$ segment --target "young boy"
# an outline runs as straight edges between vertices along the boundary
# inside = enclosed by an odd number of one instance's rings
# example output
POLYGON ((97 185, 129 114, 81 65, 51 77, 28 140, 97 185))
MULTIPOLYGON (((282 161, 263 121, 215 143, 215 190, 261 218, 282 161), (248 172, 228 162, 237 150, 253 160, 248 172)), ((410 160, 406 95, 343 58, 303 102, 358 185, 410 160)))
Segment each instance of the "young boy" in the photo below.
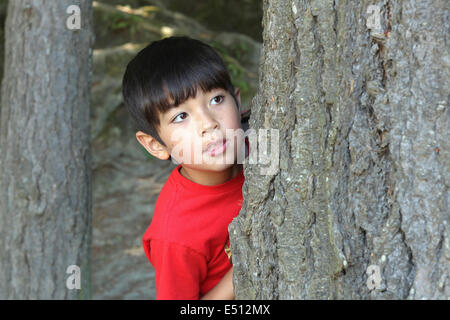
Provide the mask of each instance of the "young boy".
POLYGON ((228 226, 238 214, 242 205, 242 187, 244 180, 242 161, 238 161, 244 151, 246 157, 249 151, 244 141, 241 122, 239 89, 233 87, 227 70, 220 56, 209 46, 199 41, 185 37, 171 37, 152 43, 141 51, 128 65, 123 80, 123 93, 125 105, 137 126, 136 138, 143 147, 156 158, 175 161, 178 165, 171 173, 158 197, 151 224, 143 235, 143 245, 147 257, 155 269, 157 299, 234 299, 232 280, 232 267, 229 257, 229 243, 228 226))

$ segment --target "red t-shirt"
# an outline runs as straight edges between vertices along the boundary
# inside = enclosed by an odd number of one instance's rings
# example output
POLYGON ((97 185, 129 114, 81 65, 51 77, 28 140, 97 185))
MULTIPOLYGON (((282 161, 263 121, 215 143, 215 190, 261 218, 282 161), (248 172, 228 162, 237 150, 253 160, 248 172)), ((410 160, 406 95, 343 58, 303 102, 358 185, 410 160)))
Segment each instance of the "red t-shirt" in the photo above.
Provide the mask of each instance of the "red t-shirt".
POLYGON ((182 176, 179 170, 182 165, 178 165, 171 173, 167 181, 158 196, 151 224, 146 231, 143 238, 143 244, 146 255, 155 269, 157 299, 198 299, 209 291, 220 281, 230 268, 231 264, 225 251, 225 247, 229 245, 228 226, 241 210, 242 204, 242 186, 244 182, 243 169, 233 178, 219 185, 209 186, 198 184, 182 176))

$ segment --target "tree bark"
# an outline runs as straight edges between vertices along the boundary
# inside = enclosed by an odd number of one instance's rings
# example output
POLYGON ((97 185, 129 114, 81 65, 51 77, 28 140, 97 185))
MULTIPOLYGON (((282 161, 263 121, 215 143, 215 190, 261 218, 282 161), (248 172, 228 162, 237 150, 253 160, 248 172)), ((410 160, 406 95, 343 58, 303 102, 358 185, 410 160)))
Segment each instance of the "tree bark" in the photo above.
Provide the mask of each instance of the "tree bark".
POLYGON ((56 1, 34 0, 15 0, 9 2, 5 31, 5 59, 0 130, 0 284, 0 299, 66 299, 87 298, 91 297, 90 280, 91 206, 91 160, 89 136, 90 79, 93 43, 92 0, 60 0, 56 1), (73 3, 81 8, 81 30, 71 30, 67 28, 66 22, 70 15, 65 11, 73 3), (66 282, 70 275, 65 272, 70 265, 79 265, 81 273, 81 290, 66 288, 66 282))
POLYGON ((240 214, 229 227, 234 269, 235 299, 450 299, 450 254, 448 192, 450 174, 448 131, 449 70, 450 58, 448 51, 449 10, 447 1, 389 0, 378 1, 381 29, 367 27, 368 8, 374 1, 349 1, 327 0, 305 1, 264 0, 263 30, 263 48, 261 56, 259 91, 253 102, 250 121, 250 129, 279 129, 279 168, 275 175, 261 175, 261 164, 245 163, 244 203, 240 214), (374 288, 368 282, 373 275, 369 266, 380 267, 380 283, 374 288))
MULTIPOLYGON (((0 85, 1 83, 1 79, 3 79, 4 56, 4 26, 6 18, 6 14, 8 1, 6 0, 5 1, 0 3, 0 85)), ((1 88, 0 90, 0 117, 1 115, 1 88)), ((1 122, 1 117, 0 120, 1 122)))

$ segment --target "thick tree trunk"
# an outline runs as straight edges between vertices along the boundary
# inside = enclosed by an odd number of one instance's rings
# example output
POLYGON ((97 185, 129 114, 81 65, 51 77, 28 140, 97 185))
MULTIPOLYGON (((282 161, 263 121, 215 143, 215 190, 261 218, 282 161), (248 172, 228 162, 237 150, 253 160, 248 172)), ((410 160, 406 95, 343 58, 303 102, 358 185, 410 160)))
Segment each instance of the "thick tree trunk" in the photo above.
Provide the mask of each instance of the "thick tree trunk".
POLYGON ((2 85, 2 101, 0 133, 0 299, 69 299, 90 297, 90 274, 89 269, 91 229, 91 184, 89 134, 89 113, 91 58, 93 43, 92 0, 60 0, 56 1, 34 0, 15 0, 9 2, 5 32, 5 58, 4 79, 2 85), (70 15, 66 11, 71 4, 79 5, 81 12, 81 30, 68 30, 66 23, 70 15), (81 273, 81 290, 66 288, 66 281, 72 275, 65 272, 70 265, 79 265, 81 273))
POLYGON ((244 202, 240 214, 229 227, 233 257, 235 292, 237 299, 450 299, 449 176, 449 71, 450 57, 448 53, 449 10, 447 1, 391 0, 378 1, 381 30, 366 21, 377 18, 369 7, 374 1, 325 0, 309 1, 264 0, 263 49, 261 59, 259 93, 253 102, 250 129, 273 128, 279 130, 279 170, 273 175, 261 175, 260 164, 245 164, 244 202), (373 286, 373 269, 380 268, 380 282, 373 286))

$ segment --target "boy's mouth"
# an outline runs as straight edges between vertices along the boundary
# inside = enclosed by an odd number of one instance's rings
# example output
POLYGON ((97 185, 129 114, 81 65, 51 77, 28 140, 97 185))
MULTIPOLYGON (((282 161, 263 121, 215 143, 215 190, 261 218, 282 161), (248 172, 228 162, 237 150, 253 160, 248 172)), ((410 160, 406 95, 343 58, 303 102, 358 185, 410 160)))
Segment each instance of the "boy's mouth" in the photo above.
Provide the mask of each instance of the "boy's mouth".
POLYGON ((227 140, 226 139, 222 139, 224 140, 209 143, 206 148, 204 152, 211 156, 214 156, 223 153, 226 149, 227 144, 227 140))

